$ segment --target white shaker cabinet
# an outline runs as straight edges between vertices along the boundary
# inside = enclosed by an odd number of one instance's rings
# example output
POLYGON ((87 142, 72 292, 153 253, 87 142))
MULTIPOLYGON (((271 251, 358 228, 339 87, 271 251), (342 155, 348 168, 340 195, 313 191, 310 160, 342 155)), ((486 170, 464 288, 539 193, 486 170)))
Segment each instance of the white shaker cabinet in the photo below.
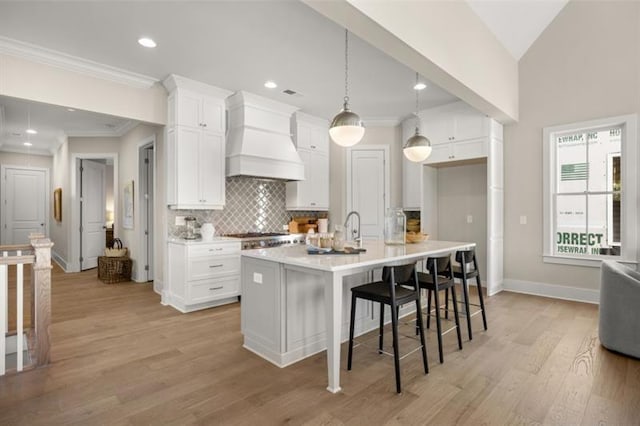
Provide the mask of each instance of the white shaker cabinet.
POLYGON ((206 243, 200 242, 171 241, 168 245, 168 284, 163 301, 184 313, 238 301, 240 294, 240 241, 232 241, 228 239, 206 243))
POLYGON ((292 129, 293 139, 305 168, 305 180, 301 181, 287 182, 286 187, 286 210, 301 210, 324 211, 329 210, 329 148, 328 121, 302 113, 296 112, 292 118, 292 129))
POLYGON ((170 92, 168 103, 167 151, 167 202, 169 207, 177 209, 223 209, 225 202, 225 99, 231 92, 178 76, 172 75, 163 83, 170 92))

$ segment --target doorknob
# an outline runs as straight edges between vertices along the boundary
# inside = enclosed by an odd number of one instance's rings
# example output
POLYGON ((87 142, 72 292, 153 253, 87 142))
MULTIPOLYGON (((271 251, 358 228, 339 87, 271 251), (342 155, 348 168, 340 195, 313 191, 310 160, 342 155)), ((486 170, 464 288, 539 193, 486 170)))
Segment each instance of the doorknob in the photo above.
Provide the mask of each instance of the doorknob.
POLYGON ((41 223, 40 226, 44 226, 44 223, 41 223))

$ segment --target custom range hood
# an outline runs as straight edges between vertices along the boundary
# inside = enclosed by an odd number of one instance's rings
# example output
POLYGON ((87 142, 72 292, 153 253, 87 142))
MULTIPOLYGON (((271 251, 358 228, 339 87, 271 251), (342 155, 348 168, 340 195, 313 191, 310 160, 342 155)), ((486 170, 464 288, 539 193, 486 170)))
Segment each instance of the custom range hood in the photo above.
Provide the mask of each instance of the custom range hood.
POLYGON ((293 113, 297 108, 246 92, 240 91, 227 98, 227 108, 229 116, 229 127, 226 145, 226 176, 243 176, 284 180, 289 181, 304 180, 304 166, 291 138, 290 131, 290 121, 293 113))

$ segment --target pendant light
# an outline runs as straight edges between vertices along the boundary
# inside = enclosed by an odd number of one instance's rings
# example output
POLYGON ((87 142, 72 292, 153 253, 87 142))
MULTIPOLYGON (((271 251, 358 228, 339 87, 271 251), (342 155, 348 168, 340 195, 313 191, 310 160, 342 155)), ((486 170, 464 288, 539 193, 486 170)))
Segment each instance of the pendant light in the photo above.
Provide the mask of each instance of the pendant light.
POLYGON ((332 121, 330 126, 329 133, 332 140, 337 144, 344 147, 352 146, 358 143, 363 138, 365 130, 364 126, 359 116, 355 113, 350 111, 348 103, 349 99, 348 92, 348 30, 345 28, 345 91, 344 102, 342 111, 335 116, 332 121))
MULTIPOLYGON (((419 107, 419 94, 420 90, 416 89, 416 102, 415 111, 416 123, 415 134, 407 140, 403 148, 404 155, 409 160, 413 162, 423 162, 428 158, 431 153, 432 149, 430 141, 425 136, 421 135, 419 129, 420 119, 418 115, 419 107)), ((418 84, 418 73, 416 73, 416 88, 418 84)))

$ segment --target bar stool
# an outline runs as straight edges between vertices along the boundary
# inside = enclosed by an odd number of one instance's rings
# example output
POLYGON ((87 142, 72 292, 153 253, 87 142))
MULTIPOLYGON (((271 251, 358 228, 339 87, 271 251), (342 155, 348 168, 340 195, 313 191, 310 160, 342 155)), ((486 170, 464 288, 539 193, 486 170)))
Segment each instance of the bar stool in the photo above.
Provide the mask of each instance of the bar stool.
POLYGON ((421 348, 425 374, 429 372, 420 301, 420 292, 416 272, 415 263, 409 264, 383 268, 382 281, 365 284, 352 288, 349 344, 348 359, 348 370, 352 369, 352 358, 353 352, 356 299, 359 298, 380 303, 380 323, 378 352, 383 354, 383 347, 384 305, 390 305, 391 312, 396 385, 397 393, 401 393, 400 360, 398 340, 398 312, 400 306, 410 302, 415 302, 416 308, 417 327, 420 337, 421 346, 405 354, 402 358, 421 348))
MULTIPOLYGON (((433 294, 435 303, 436 321, 440 363, 444 362, 443 351, 442 336, 450 331, 454 328, 456 329, 459 349, 462 350, 462 343, 456 294, 450 255, 436 257, 428 257, 426 263, 429 273, 418 273, 418 281, 420 288, 428 290, 427 298, 428 302, 427 317, 427 329, 430 325, 430 317, 432 312, 431 305, 431 296, 433 291, 433 294), (455 321, 455 325, 447 330, 443 332, 442 328, 440 312, 441 308, 439 300, 439 292, 445 290, 451 290, 455 321)), ((445 308, 448 318, 448 305, 445 308)))
POLYGON ((465 315, 467 320, 467 324, 469 340, 472 340, 472 333, 471 318, 479 313, 482 314, 484 330, 487 330, 487 322, 480 276, 478 268, 475 250, 474 248, 466 250, 460 250, 456 252, 455 259, 461 266, 453 266, 453 272, 454 278, 461 279, 464 298, 465 315), (479 300, 479 304, 469 302, 468 279, 476 278, 477 289, 479 300), (470 305, 481 308, 472 314, 470 312, 470 305))

